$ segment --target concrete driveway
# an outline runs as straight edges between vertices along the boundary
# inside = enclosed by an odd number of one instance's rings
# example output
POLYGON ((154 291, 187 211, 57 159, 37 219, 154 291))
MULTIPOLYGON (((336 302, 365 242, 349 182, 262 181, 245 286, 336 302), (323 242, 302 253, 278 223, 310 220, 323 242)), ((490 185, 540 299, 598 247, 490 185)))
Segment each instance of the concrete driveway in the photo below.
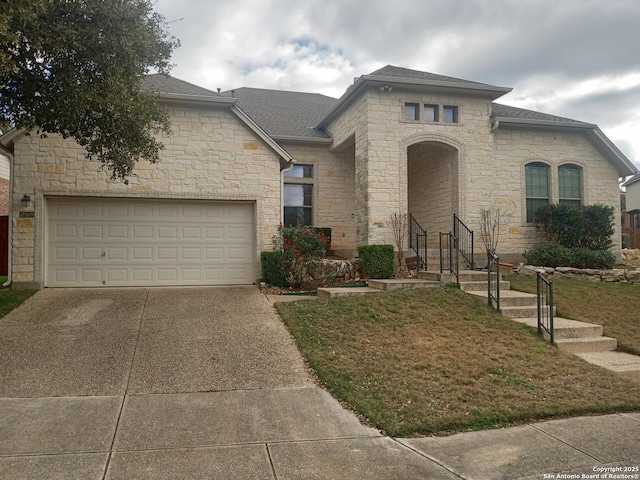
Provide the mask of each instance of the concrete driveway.
POLYGON ((424 472, 441 472, 443 478, 455 478, 436 464, 363 425, 328 394, 314 384, 295 345, 267 298, 254 287, 221 288, 101 289, 44 289, 0 321, 0 479, 105 479, 222 478, 227 479, 356 478, 365 470, 380 478, 398 478, 398 467, 411 478, 424 472))
POLYGON ((640 413, 561 420, 505 429, 460 434, 444 438, 391 439, 366 426, 311 380, 297 348, 267 298, 254 287, 218 288, 96 289, 45 289, 0 321, 0 479, 225 479, 305 480, 312 479, 538 479, 551 472, 593 473, 595 467, 640 465, 640 413))

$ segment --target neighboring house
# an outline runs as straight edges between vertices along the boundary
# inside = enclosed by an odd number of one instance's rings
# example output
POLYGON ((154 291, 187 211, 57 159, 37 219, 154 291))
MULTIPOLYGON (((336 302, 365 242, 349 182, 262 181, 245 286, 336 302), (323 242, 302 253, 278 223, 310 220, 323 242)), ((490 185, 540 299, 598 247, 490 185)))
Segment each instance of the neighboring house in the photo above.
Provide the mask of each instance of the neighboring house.
POLYGON ((636 173, 635 175, 625 181, 621 186, 626 189, 625 200, 626 210, 623 217, 623 225, 622 232, 629 235, 629 248, 640 248, 640 173, 636 173))
MULTIPOLYGON (((259 251, 270 250, 279 223, 332 227, 332 249, 352 252, 358 244, 393 243, 390 215, 410 212, 428 232, 430 252, 437 252, 439 231, 450 232, 454 212, 471 228, 476 230, 481 208, 499 208, 513 215, 497 250, 503 257, 518 256, 538 238, 531 220, 534 209, 546 202, 603 203, 619 210, 619 178, 637 173, 634 166, 595 125, 493 103, 511 89, 390 66, 356 79, 339 100, 317 94, 242 88, 219 94, 167 76, 151 74, 144 83, 170 110, 174 133, 161 139, 165 146, 158 164, 139 163, 128 184, 111 181, 98 162, 86 161, 82 147, 54 135, 44 139, 14 131, 1 136, 0 142, 14 154, 14 181, 13 282, 38 286, 198 285, 251 283, 259 277, 259 251), (33 200, 27 208, 19 202, 25 193, 33 200)), ((613 239, 616 251, 621 247, 619 226, 613 239)), ((476 242, 477 253, 482 253, 481 242, 476 242)))
MULTIPOLYGON (((626 212, 636 211, 640 211, 640 173, 636 173, 635 175, 625 181, 621 186, 626 189, 626 212)), ((640 227, 640 225, 636 225, 636 227, 640 227)))

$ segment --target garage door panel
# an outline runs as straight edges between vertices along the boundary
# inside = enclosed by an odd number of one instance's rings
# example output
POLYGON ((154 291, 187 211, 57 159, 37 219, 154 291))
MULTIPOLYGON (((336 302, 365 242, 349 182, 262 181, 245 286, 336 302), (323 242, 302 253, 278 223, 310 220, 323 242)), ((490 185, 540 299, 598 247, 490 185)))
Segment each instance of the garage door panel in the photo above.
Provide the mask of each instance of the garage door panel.
POLYGON ((81 225, 80 232, 80 239, 98 239, 102 240, 103 236, 103 225, 91 224, 81 225))
POLYGON ((152 225, 134 225, 132 228, 132 240, 150 240, 154 238, 154 229, 152 225))
POLYGON ((61 224, 55 226, 52 233, 53 235, 53 239, 62 239, 66 238, 69 239, 73 239, 77 238, 78 234, 77 225, 72 225, 61 224))
POLYGON ((47 258, 47 286, 124 286, 242 284, 252 283, 255 278, 255 231, 253 205, 249 203, 236 204, 216 202, 101 199, 48 199, 47 258))

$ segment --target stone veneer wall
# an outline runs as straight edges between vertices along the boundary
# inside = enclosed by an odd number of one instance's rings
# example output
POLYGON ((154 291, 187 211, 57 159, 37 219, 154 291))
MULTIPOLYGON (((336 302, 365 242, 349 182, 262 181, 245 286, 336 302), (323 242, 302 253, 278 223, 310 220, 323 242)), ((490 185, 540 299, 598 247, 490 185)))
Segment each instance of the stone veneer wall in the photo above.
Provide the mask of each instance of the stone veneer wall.
POLYGON ((297 163, 313 165, 314 176, 313 181, 313 225, 319 227, 332 227, 332 250, 351 250, 355 248, 356 240, 355 199, 355 168, 353 156, 353 148, 341 153, 331 153, 326 145, 308 145, 289 143, 281 143, 287 152, 293 156, 297 163))
POLYGON ((9 211, 9 180, 4 178, 0 178, 0 216, 4 216, 8 215, 9 211))
POLYGON ((409 146, 422 142, 438 142, 457 148, 457 163, 452 174, 459 189, 458 213, 464 221, 467 214, 486 193, 487 185, 491 183, 492 139, 490 132, 490 103, 488 99, 449 95, 422 94, 397 90, 388 93, 373 89, 365 92, 329 126, 328 130, 333 135, 335 147, 353 138, 355 142, 355 158, 357 243, 393 243, 393 235, 389 221, 391 214, 408 211, 407 151, 409 146), (404 121, 404 102, 423 104, 452 105, 458 107, 458 124, 445 124, 441 122, 404 121))
POLYGON ((53 135, 43 140, 36 135, 23 137, 16 142, 14 156, 14 208, 12 214, 15 219, 13 234, 13 279, 15 283, 33 283, 41 286, 43 279, 43 258, 45 219, 44 198, 48 195, 100 196, 121 197, 251 201, 256 203, 256 279, 259 275, 259 251, 269 249, 281 217, 279 157, 260 140, 227 109, 170 107, 173 132, 169 137, 161 137, 165 146, 158 163, 139 162, 127 186, 119 181, 112 182, 98 161, 86 161, 84 150, 74 142, 53 135), (28 193, 33 200, 30 209, 35 211, 35 218, 17 218, 21 209, 20 197, 28 193))
POLYGON ((506 231, 502 234, 498 248, 498 253, 503 256, 508 255, 518 256, 533 244, 542 241, 532 224, 526 224, 525 173, 525 165, 531 162, 542 162, 550 165, 550 201, 556 204, 558 200, 558 166, 568 163, 576 164, 583 168, 582 183, 583 204, 599 203, 615 207, 615 233, 613 239, 613 252, 619 252, 621 243, 619 215, 620 211, 620 202, 617 172, 609 162, 603 158, 582 134, 538 131, 499 129, 494 134, 494 144, 493 163, 490 170, 492 179, 485 189, 485 196, 477 201, 475 209, 495 207, 510 211, 513 217, 506 231))

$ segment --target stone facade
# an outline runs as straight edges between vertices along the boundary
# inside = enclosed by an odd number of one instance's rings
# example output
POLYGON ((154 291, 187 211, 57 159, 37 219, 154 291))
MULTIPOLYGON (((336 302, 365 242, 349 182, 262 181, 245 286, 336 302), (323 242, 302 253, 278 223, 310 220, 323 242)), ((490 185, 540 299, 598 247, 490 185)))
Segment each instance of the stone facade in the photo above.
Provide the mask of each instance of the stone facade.
POLYGON ((314 177, 309 182, 313 184, 313 225, 320 227, 330 227, 332 231, 332 250, 350 250, 354 248, 356 240, 355 235, 356 230, 355 211, 355 174, 353 157, 350 151, 344 152, 331 152, 326 145, 304 145, 296 143, 282 143, 283 147, 295 158, 297 163, 313 165, 314 177))
MULTIPOLYGON (((619 218, 620 202, 617 171, 595 149, 588 140, 578 133, 563 133, 547 131, 512 130, 505 129, 494 132, 494 148, 493 159, 490 171, 493 179, 491 186, 491 195, 486 195, 484 199, 478 199, 477 207, 487 208, 494 207, 511 212, 512 218, 501 238, 499 248, 501 255, 519 255, 533 244, 541 240, 533 225, 526 223, 525 180, 525 165, 531 162, 541 162, 550 166, 550 203, 558 203, 558 166, 565 164, 573 164, 582 167, 582 200, 585 205, 602 204, 615 208, 615 219, 619 218)), ((620 225, 616 222, 616 233, 612 239, 614 251, 619 252, 621 246, 620 225)))
MULTIPOLYGON (((452 217, 455 212, 473 231, 479 231, 480 209, 498 208, 509 212, 510 220, 500 239, 499 253, 510 257, 519 257, 530 246, 540 240, 531 224, 526 224, 525 177, 524 166, 531 162, 542 162, 551 166, 551 202, 558 202, 558 166, 569 163, 582 167, 582 199, 584 204, 599 203, 612 206, 619 214, 618 173, 580 132, 564 133, 550 131, 502 128, 491 132, 491 103, 488 99, 460 96, 381 91, 372 89, 351 104, 329 127, 335 147, 352 139, 354 144, 357 244, 376 243, 394 243, 389 218, 394 212, 411 213, 430 234, 428 243, 430 250, 437 249, 438 233, 452 230, 452 217), (439 105, 441 116, 443 105, 457 106, 458 122, 452 123, 404 120, 404 103, 439 105)), ((620 228, 617 224, 613 250, 620 249, 620 228)), ((485 252, 482 242, 478 239, 475 246, 478 254, 485 252)))
POLYGON ((12 249, 13 279, 15 283, 42 285, 44 260, 45 199, 50 196, 109 197, 169 199, 236 200, 255 202, 256 232, 256 279, 259 275, 258 260, 260 251, 269 249, 281 217, 280 178, 279 157, 227 109, 170 106, 173 134, 161 138, 165 147, 157 163, 139 162, 127 184, 111 180, 99 162, 86 160, 84 150, 74 142, 54 136, 42 139, 35 135, 22 137, 15 142, 14 151, 15 164, 14 169, 13 214, 15 218, 12 249), (29 208, 35 212, 34 218, 18 218, 22 207, 19 199, 26 193, 34 200, 29 208))

